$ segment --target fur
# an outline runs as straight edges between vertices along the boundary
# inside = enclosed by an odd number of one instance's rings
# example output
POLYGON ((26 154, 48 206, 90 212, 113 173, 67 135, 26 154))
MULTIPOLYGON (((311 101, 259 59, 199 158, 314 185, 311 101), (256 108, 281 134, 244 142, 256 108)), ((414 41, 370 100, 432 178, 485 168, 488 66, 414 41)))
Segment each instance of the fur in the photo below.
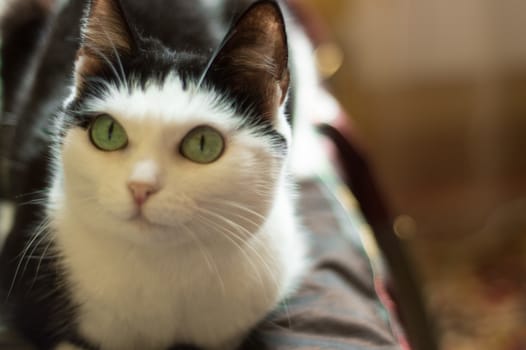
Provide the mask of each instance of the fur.
MULTIPOLYGON (((207 349, 234 349, 254 326, 295 289, 305 268, 306 245, 295 217, 293 187, 290 180, 290 150, 293 144, 290 124, 289 77, 287 39, 278 29, 283 19, 272 1, 263 1, 251 7, 259 12, 239 17, 222 43, 216 33, 196 34, 196 27, 183 28, 194 19, 205 21, 198 13, 178 11, 180 32, 172 36, 146 16, 140 17, 145 3, 139 1, 93 0, 86 14, 75 65, 70 64, 74 79, 61 86, 58 79, 52 93, 32 100, 36 107, 53 105, 60 94, 63 101, 53 122, 46 115, 37 121, 51 129, 54 135, 43 154, 18 157, 38 175, 49 174, 49 188, 43 201, 17 211, 17 218, 2 255, 1 278, 14 324, 40 348, 58 350, 86 348, 105 349, 167 349, 177 344, 191 344, 207 349), (212 126, 224 136, 226 148, 219 160, 207 165, 190 162, 177 151, 187 132, 200 125, 212 126), (130 141, 123 151, 104 152, 94 147, 87 135, 92 121, 100 113, 110 114, 124 127, 130 141), (126 184, 134 181, 149 184, 158 189, 141 208, 141 217, 126 184), (261 39, 262 32, 273 36, 273 41, 261 39)), ((72 13, 80 14, 78 0, 65 4, 49 39, 48 50, 55 49, 54 36, 63 33, 72 13)), ((228 27, 222 22, 233 10, 208 0, 206 4, 224 19, 207 19, 209 29, 228 27)), ((41 181, 21 186, 14 193, 44 187, 41 181)), ((25 144, 34 145, 35 136, 23 130, 25 144)), ((157 14, 165 0, 154 0, 150 5, 157 14)), ((20 115, 18 124, 35 120, 35 116, 20 115)), ((50 51, 42 57, 44 62, 57 59, 50 51)), ((73 62, 72 45, 63 54, 73 62)), ((186 8, 183 1, 170 4, 186 8)))

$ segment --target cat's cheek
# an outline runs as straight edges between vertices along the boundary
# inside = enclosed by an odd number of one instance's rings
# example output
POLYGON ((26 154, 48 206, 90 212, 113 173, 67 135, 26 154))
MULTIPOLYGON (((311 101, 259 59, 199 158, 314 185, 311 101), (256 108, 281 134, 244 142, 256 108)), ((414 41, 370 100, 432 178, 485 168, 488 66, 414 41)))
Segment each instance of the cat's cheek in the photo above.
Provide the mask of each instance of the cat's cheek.
POLYGON ((123 189, 117 189, 107 186, 102 185, 97 192, 97 203, 104 211, 108 213, 116 219, 121 220, 128 220, 135 216, 137 212, 137 209, 133 202, 130 195, 123 189))
POLYGON ((126 220, 133 216, 135 210, 132 199, 125 185, 126 174, 124 172, 123 160, 119 154, 100 151, 91 144, 85 130, 76 128, 68 131, 63 141, 60 159, 64 175, 65 193, 69 203, 73 204, 82 212, 88 212, 94 215, 102 213, 108 215, 110 219, 126 220))
POLYGON ((59 160, 64 179, 66 196, 88 196, 96 179, 94 164, 96 164, 93 154, 92 147, 86 139, 84 130, 78 129, 73 129, 68 131, 63 141, 59 155, 59 160))

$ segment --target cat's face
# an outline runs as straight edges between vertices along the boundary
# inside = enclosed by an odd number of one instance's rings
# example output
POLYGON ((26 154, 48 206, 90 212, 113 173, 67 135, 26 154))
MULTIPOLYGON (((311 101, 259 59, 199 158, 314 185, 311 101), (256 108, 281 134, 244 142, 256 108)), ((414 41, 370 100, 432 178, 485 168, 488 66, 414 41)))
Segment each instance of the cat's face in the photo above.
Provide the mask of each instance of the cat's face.
MULTIPOLYGON (((106 234, 124 236, 139 242, 154 242, 227 239, 239 242, 261 227, 272 206, 276 192, 283 183, 283 168, 291 132, 282 109, 287 82, 274 79, 268 85, 269 72, 253 70, 248 73, 249 80, 245 82, 242 71, 236 66, 229 72, 233 53, 239 55, 244 64, 250 64, 248 57, 238 45, 247 39, 233 37, 215 57, 203 82, 180 77, 181 67, 166 70, 162 79, 143 70, 141 79, 134 80, 133 62, 128 64, 125 57, 131 52, 122 52, 124 64, 118 56, 100 61, 98 55, 81 54, 76 67, 77 85, 73 95, 66 105, 66 113, 63 120, 64 135, 60 143, 58 158, 61 166, 64 203, 88 227, 106 234), (253 78, 259 80, 255 87, 247 88, 253 78), (224 76, 236 72, 240 75, 228 78, 224 76), (248 110, 242 106, 246 101, 250 101, 248 110), (96 80, 97 88, 89 86, 96 80), (254 71, 262 76, 254 78, 254 71)), ((112 53, 117 48, 128 44, 122 37, 111 41, 112 53)), ((236 25, 244 27, 243 18, 252 16, 262 12, 251 9, 236 25)), ((110 6, 112 2, 100 0, 95 3, 92 13, 100 6, 110 6)), ((275 7, 267 5, 266 11, 276 11, 275 7)), ((105 42, 90 43, 88 49, 105 42)), ((262 63, 253 62, 260 68, 262 63)))
MULTIPOLYGON (((111 116, 125 132, 126 144, 120 149, 108 151, 99 148, 92 137, 97 118, 93 119, 88 128, 70 128, 63 141, 62 154, 63 179, 67 202, 91 225, 126 234, 141 235, 157 234, 164 231, 169 235, 175 230, 182 235, 223 233, 243 237, 260 225, 268 212, 281 176, 284 156, 272 139, 255 128, 242 127, 242 118, 215 98, 215 93, 203 91, 194 94, 183 90, 181 81, 174 75, 161 86, 153 85, 144 89, 133 89, 130 95, 115 87, 99 99, 92 99, 89 105, 93 115, 111 116), (143 184, 151 190, 142 203, 138 203, 132 184, 143 184), (192 153, 192 143, 197 136, 200 146, 192 153), (194 136, 192 131, 205 126, 205 132, 194 136), (207 152, 213 156, 203 163, 202 154, 207 152), (185 146, 190 150, 185 155, 185 146)), ((99 133, 109 140, 110 128, 103 124, 99 133)), ((289 131, 285 128, 281 132, 285 137, 289 131)), ((113 138, 117 134, 113 126, 113 138)))

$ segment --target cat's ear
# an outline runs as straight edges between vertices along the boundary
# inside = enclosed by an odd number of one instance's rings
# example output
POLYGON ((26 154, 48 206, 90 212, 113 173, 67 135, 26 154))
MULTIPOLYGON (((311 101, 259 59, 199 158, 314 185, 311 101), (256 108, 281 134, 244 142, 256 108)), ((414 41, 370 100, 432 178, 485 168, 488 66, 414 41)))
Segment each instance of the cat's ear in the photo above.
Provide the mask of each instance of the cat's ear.
POLYGON ((212 61, 206 77, 212 81, 215 85, 225 89, 246 103, 248 108, 257 109, 266 117, 272 118, 278 107, 283 103, 288 90, 289 80, 288 57, 288 47, 284 21, 282 13, 277 3, 271 0, 257 1, 243 13, 231 28, 218 52, 212 61))
POLYGON ((76 78, 82 80, 82 77, 88 76, 105 66, 107 67, 118 59, 123 55, 129 54, 134 50, 135 46, 134 34, 128 24, 123 10, 119 0, 91 0, 85 15, 81 32, 81 45, 77 53, 77 60, 75 68, 76 78))

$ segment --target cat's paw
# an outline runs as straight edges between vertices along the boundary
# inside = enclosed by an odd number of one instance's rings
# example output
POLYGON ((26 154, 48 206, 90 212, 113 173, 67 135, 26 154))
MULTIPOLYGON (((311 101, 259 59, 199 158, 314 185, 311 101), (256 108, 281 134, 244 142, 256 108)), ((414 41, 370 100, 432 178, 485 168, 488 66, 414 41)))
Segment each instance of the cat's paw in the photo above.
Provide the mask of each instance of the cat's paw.
POLYGON ((55 347, 54 350, 84 350, 76 346, 69 343, 61 343, 55 347))

